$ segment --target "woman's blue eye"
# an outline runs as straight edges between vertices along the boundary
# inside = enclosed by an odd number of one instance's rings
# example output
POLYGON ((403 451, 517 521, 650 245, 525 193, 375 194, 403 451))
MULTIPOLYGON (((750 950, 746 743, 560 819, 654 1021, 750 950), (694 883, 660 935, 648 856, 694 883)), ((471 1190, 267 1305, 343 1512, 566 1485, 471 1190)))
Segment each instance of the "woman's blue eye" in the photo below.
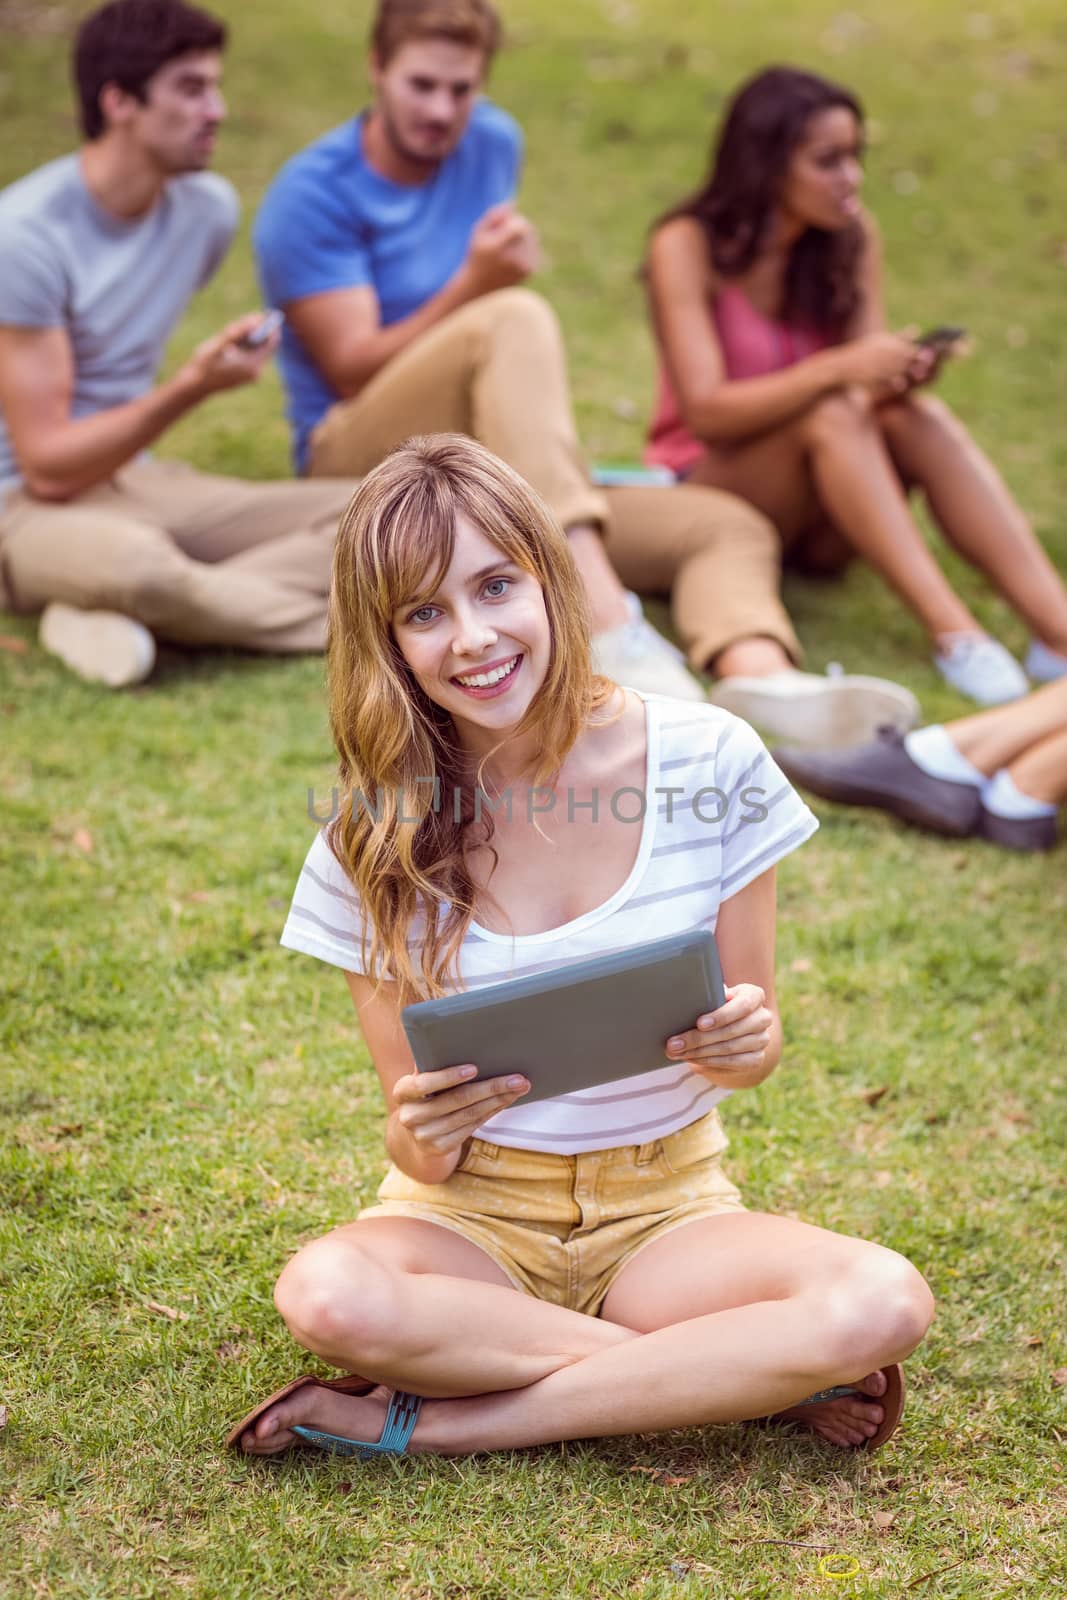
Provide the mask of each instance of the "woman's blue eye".
POLYGON ((489 580, 486 586, 486 593, 492 598, 501 597, 506 592, 509 585, 509 580, 503 577, 489 580))
POLYGON ((429 606, 425 606, 419 608, 411 614, 409 621, 418 623, 429 621, 432 615, 433 608, 429 606))

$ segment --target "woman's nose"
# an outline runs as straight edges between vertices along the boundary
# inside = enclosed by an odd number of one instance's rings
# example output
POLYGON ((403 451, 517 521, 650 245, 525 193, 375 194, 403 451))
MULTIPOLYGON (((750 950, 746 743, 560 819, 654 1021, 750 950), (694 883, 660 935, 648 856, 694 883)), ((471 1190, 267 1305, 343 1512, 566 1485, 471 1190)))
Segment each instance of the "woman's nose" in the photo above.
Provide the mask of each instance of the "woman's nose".
POLYGON ((452 646, 453 653, 457 655, 474 655, 483 651, 496 640, 497 635, 494 629, 472 612, 461 616, 457 616, 452 646))

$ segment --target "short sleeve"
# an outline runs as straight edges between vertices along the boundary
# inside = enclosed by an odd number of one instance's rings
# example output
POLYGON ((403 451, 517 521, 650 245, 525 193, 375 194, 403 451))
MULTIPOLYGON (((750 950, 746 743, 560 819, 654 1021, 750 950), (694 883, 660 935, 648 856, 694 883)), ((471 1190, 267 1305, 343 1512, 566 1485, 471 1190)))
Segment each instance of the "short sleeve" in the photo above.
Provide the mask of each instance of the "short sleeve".
POLYGON ((202 289, 214 275, 228 252, 240 220, 240 202, 234 186, 216 174, 204 174, 203 178, 210 178, 212 183, 213 220, 205 254, 204 265, 199 278, 197 287, 202 289))
POLYGON ((30 223, 24 222, 7 229, 0 229, 0 324, 32 328, 62 327, 66 320, 68 288, 63 268, 48 240, 30 223))
POLYGON ((284 169, 265 197, 254 224, 253 241, 265 303, 280 307, 315 294, 372 284, 373 275, 369 244, 364 232, 353 219, 336 187, 317 183, 312 170, 302 171, 300 163, 310 157, 297 157, 284 169))
POLYGON ((727 819, 721 838, 722 864, 720 900, 726 901, 807 840, 818 828, 817 819, 787 780, 754 730, 739 718, 728 715, 715 754, 715 786, 730 798, 727 819))
POLYGON ((365 970, 362 948, 364 917, 359 897, 352 883, 330 848, 324 831, 320 831, 309 849, 297 882, 280 942, 282 946, 314 957, 349 972, 361 973, 365 970))
POLYGON ((517 190, 522 172, 524 148, 522 131, 517 122, 499 107, 488 102, 482 102, 485 119, 485 130, 493 153, 498 163, 502 181, 508 192, 513 193, 517 190))

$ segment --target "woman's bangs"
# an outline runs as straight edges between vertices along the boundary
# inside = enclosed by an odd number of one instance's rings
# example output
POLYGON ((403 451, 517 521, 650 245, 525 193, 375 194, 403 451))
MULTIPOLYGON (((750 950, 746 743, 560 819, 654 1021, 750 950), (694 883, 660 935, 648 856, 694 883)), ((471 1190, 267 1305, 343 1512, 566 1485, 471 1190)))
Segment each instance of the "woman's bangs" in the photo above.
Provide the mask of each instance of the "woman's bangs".
POLYGON ((452 560, 455 540, 455 510, 438 496, 420 493, 423 484, 415 484, 381 519, 378 528, 378 590, 382 614, 390 624, 397 610, 428 598, 440 587, 452 560))

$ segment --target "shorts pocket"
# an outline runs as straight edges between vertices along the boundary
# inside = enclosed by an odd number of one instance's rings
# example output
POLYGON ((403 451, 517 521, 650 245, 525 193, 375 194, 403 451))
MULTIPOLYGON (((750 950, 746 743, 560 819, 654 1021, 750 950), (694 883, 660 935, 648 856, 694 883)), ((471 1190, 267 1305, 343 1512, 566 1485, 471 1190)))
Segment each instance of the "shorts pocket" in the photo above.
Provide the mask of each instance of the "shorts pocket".
POLYGON ((708 1161, 717 1161, 725 1150, 728 1142, 717 1113, 713 1111, 662 1139, 661 1158, 665 1170, 674 1174, 684 1174, 708 1161))
POLYGON ((500 1169, 500 1146, 488 1141, 473 1137, 463 1158, 457 1165, 455 1172, 485 1177, 497 1175, 500 1169))

